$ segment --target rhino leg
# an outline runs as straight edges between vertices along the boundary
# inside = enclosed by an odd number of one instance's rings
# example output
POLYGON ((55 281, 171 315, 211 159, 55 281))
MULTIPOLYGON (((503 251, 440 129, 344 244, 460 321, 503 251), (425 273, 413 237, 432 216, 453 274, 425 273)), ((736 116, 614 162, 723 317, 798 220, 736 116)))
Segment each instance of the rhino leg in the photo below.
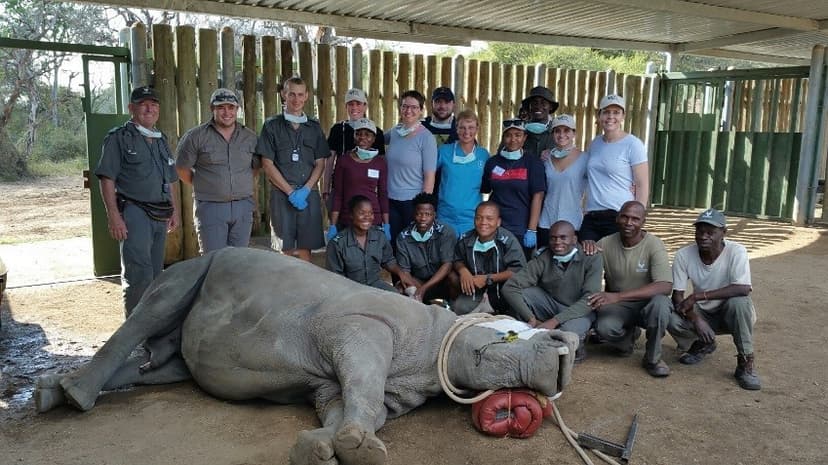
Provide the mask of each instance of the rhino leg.
POLYGON ((327 403, 325 407, 318 410, 323 427, 318 429, 300 432, 296 442, 290 452, 289 460, 290 465, 340 465, 336 456, 333 442, 336 431, 340 428, 343 418, 343 404, 340 398, 327 403))

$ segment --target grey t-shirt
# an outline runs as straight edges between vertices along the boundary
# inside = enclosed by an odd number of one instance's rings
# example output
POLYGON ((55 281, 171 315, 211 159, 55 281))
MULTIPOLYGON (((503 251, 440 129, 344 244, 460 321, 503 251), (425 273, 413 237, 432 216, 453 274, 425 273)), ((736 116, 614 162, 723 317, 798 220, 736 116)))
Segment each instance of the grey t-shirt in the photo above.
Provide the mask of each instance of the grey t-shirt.
POLYGON ((437 146, 433 135, 424 126, 419 126, 414 134, 410 134, 403 139, 393 127, 384 133, 388 143, 386 151, 386 157, 388 165, 388 195, 390 199, 403 201, 410 200, 423 190, 424 174, 436 172, 437 158, 437 146))
POLYGON ((593 140, 588 149, 588 155, 587 174, 588 180, 586 212, 612 209, 618 211, 624 203, 634 199, 632 188, 634 181, 632 167, 647 162, 647 156, 646 149, 642 141, 633 135, 629 134, 620 140, 610 143, 605 142, 600 135, 593 140))

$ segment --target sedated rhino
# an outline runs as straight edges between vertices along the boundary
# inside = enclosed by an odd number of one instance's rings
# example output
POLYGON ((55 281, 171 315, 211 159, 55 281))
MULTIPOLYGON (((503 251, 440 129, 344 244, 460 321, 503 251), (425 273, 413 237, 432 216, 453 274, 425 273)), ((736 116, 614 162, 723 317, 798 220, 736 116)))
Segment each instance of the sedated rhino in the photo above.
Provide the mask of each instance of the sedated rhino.
MULTIPOLYGON (((424 403, 427 398, 441 393, 437 360, 443 338, 458 318, 454 313, 441 307, 424 305, 405 297, 358 284, 306 262, 267 251, 228 248, 172 266, 155 281, 130 316, 88 363, 69 375, 45 375, 38 380, 35 395, 37 410, 44 411, 68 403, 82 410, 91 410, 100 392, 131 384, 162 384, 191 378, 208 393, 227 400, 262 398, 280 403, 313 403, 323 427, 301 432, 290 453, 291 464, 370 465, 386 463, 386 446, 374 435, 387 419, 397 417, 424 403), (149 355, 130 355, 144 341, 149 355)), ((548 396, 556 395, 569 380, 573 358, 558 349, 564 345, 574 355, 578 337, 561 331, 540 331, 525 340, 503 343, 502 332, 474 325, 458 334, 448 354, 448 379, 455 386, 475 390, 528 387, 548 396)))

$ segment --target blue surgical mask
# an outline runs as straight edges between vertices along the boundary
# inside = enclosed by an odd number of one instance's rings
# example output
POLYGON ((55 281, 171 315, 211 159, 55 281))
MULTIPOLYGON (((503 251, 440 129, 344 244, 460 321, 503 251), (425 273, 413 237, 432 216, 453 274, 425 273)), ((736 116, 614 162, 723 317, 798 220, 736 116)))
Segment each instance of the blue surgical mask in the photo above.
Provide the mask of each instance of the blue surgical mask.
POLYGON ((457 143, 455 143, 453 153, 454 153, 453 158, 453 163, 458 164, 465 164, 473 162, 476 159, 475 154, 476 145, 471 153, 466 154, 462 156, 457 154, 457 143))
POLYGON ((301 116, 297 116, 286 112, 286 113, 283 114, 285 119, 289 122, 297 124, 302 124, 307 122, 308 120, 307 116, 303 113, 301 116))
POLYGON ((395 131, 397 132, 400 137, 407 137, 407 136, 415 131, 417 127, 417 125, 414 126, 409 128, 404 127, 401 123, 395 127, 395 131))
POLYGON ((559 263, 567 263, 571 261, 573 257, 577 254, 578 249, 573 247, 573 248, 570 252, 563 256, 553 255, 553 259, 559 263))
POLYGON ((378 153, 378 149, 364 149, 357 147, 356 150, 357 155, 360 160, 370 160, 374 158, 378 153))
POLYGON ((472 248, 474 252, 486 252, 490 250, 495 247, 495 239, 481 243, 477 238, 472 248))
POLYGON ((433 227, 430 227, 425 233, 421 234, 415 229, 411 229, 411 236, 418 242, 425 242, 432 237, 433 233, 433 227))
POLYGON ((141 135, 148 138, 158 139, 162 137, 162 133, 159 131, 155 131, 144 127, 131 121, 129 122, 134 125, 141 135))
POLYGON ((540 134, 548 131, 548 123, 531 122, 525 124, 525 129, 530 132, 534 134, 540 134))
POLYGON ((556 159, 561 159, 566 157, 575 147, 573 143, 573 145, 567 148, 563 148, 553 147, 550 151, 550 156, 556 159))
POLYGON ((505 158, 511 160, 518 160, 522 157, 523 153, 521 148, 515 151, 509 151, 504 149, 500 151, 500 155, 501 155, 505 158))

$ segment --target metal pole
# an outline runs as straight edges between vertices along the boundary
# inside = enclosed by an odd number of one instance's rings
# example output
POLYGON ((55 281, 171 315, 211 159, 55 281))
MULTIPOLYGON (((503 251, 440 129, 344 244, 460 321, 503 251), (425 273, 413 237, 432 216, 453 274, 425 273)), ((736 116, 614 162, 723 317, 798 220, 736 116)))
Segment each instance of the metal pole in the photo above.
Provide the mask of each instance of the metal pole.
POLYGON ((147 53, 146 26, 142 23, 135 23, 131 29, 130 50, 131 54, 132 86, 137 87, 146 86, 150 84, 150 80, 149 67, 147 57, 147 53))
POLYGON ((795 224, 802 225, 812 221, 814 214, 813 209, 816 187, 814 178, 817 154, 816 147, 822 125, 820 120, 825 74, 825 56, 826 48, 822 45, 816 45, 812 50, 811 67, 809 79, 808 99, 806 103, 805 117, 797 183, 792 216, 795 224))

